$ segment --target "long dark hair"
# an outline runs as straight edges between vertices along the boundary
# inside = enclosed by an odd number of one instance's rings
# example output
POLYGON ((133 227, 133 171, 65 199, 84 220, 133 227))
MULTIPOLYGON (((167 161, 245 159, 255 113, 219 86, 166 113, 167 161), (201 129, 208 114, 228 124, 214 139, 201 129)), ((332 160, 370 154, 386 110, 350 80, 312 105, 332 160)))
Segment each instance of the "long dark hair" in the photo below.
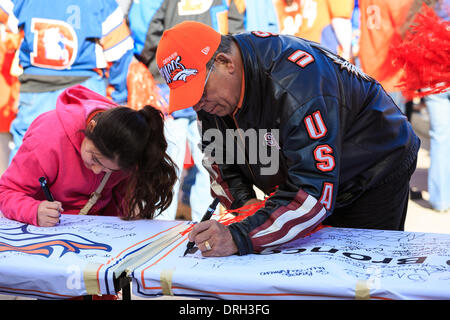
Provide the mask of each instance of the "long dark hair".
POLYGON ((121 169, 127 171, 130 175, 125 196, 125 204, 126 210, 124 219, 153 218, 156 211, 162 211, 168 208, 173 199, 173 187, 177 179, 176 166, 166 152, 167 148, 167 142, 164 135, 164 117, 162 112, 151 106, 146 106, 138 111, 125 107, 116 107, 97 114, 93 119, 96 123, 95 127, 91 130, 87 129, 85 134, 105 157, 117 162, 121 169))

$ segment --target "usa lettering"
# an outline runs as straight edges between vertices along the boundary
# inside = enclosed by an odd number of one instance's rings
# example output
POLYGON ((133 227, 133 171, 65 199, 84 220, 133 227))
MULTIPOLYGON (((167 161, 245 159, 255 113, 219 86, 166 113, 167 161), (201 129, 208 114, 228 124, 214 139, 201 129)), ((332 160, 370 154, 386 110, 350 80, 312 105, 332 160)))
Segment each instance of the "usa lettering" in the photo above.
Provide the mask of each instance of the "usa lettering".
POLYGON ((327 132, 327 129, 321 114, 319 110, 310 115, 306 116, 304 119, 304 121, 309 137, 314 140, 319 139, 325 136, 327 132))
POLYGON ((319 202, 323 204, 323 205, 327 210, 331 210, 332 205, 333 193, 333 187, 334 187, 332 183, 325 182, 324 185, 321 197, 320 196, 319 202))
POLYGON ((304 68, 309 64, 315 61, 311 54, 308 53, 302 50, 296 50, 295 52, 288 57, 288 60, 294 63, 303 68, 304 68))

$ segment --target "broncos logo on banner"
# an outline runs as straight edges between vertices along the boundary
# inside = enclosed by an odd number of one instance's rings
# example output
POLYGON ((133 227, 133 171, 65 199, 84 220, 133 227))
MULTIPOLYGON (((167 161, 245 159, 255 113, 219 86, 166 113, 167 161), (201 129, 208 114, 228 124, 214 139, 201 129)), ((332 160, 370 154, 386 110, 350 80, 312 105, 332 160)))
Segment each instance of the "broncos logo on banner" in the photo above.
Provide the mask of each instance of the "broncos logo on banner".
POLYGON ((0 252, 13 251, 29 254, 40 255, 48 258, 52 255, 56 248, 62 248, 59 258, 69 252, 75 253, 79 253, 83 250, 103 250, 108 252, 112 249, 109 245, 92 241, 84 237, 71 233, 49 234, 43 234, 32 232, 28 229, 29 225, 22 225, 22 226, 10 228, 0 228, 0 252))

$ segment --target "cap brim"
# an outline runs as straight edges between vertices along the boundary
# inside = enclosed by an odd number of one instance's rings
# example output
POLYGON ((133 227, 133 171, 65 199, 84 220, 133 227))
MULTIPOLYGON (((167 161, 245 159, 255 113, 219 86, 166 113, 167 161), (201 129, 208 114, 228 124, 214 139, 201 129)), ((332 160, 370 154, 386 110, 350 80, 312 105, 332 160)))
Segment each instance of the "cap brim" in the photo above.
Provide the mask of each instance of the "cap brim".
POLYGON ((191 79, 184 84, 170 90, 169 101, 169 113, 179 110, 188 108, 193 106, 197 104, 200 100, 203 94, 206 76, 206 69, 200 71, 191 79))

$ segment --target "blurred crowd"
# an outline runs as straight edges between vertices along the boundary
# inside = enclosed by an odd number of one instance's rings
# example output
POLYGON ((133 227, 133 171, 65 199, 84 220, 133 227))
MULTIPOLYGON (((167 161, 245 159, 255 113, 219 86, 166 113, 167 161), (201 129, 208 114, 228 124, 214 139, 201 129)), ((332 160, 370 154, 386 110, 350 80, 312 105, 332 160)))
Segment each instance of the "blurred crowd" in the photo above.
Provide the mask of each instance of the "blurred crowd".
POLYGON ((175 200, 169 209, 161 213, 160 219, 187 218, 198 222, 212 200, 209 190, 209 176, 201 164, 202 155, 198 146, 200 142, 195 113, 192 108, 168 114, 167 109, 169 89, 159 75, 155 57, 157 45, 164 31, 185 20, 195 20, 209 25, 222 34, 250 31, 259 31, 293 35, 317 42, 346 59, 380 82, 409 120, 413 108, 420 100, 430 113, 431 159, 428 188, 432 207, 440 212, 450 208, 450 167, 446 157, 450 155, 450 115, 448 91, 424 96, 405 94, 399 84, 404 78, 404 70, 393 63, 397 52, 392 49, 400 46, 416 16, 426 3, 442 21, 448 21, 449 0, 422 1, 414 0, 243 0, 104 0, 90 1, 61 0, 57 1, 17 0, 0 0, 0 174, 4 172, 21 143, 21 139, 32 121, 40 114, 54 108, 58 95, 69 86, 81 84, 112 99, 119 104, 139 109, 148 103, 162 110, 166 116, 166 135, 169 142, 169 154, 178 166, 179 181, 175 186, 175 200))

